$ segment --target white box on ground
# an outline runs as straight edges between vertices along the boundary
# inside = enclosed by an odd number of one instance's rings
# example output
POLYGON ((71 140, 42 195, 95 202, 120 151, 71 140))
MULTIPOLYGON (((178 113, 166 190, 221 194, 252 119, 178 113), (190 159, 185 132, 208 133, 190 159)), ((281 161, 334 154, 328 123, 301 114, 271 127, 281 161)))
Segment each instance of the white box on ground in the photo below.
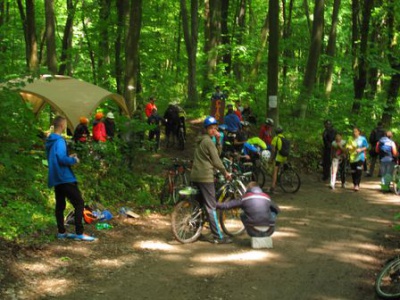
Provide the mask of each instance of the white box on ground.
POLYGON ((252 237, 251 240, 251 244, 252 248, 257 249, 269 248, 273 248, 273 246, 272 237, 268 236, 269 237, 252 237))

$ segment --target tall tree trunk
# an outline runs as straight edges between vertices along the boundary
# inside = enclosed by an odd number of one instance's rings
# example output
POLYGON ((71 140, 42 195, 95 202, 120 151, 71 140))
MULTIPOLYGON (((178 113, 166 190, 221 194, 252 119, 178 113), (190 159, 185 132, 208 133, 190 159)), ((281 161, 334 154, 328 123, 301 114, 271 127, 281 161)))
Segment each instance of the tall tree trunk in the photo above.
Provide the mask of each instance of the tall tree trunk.
POLYGON ((111 5, 111 0, 100 0, 100 5, 99 18, 100 22, 99 27, 99 45, 98 66, 97 71, 98 69, 98 74, 99 84, 104 87, 108 89, 110 84, 109 79, 110 54, 109 43, 109 30, 108 32, 109 25, 109 21, 111 5))
POLYGON ((297 98, 296 113, 297 116, 303 119, 306 117, 306 113, 309 99, 312 95, 315 84, 317 73, 319 60, 321 52, 323 34, 324 16, 324 0, 315 0, 314 15, 314 19, 312 27, 312 31, 311 42, 308 56, 306 69, 301 91, 298 100, 297 98))
POLYGON ((23 27, 25 43, 26 53, 26 59, 27 67, 30 72, 35 73, 38 69, 37 45, 36 32, 35 16, 34 1, 32 0, 25 0, 26 8, 26 13, 22 1, 23 0, 17 0, 18 6, 23 27))
POLYGON ((250 72, 249 81, 249 86, 248 90, 252 95, 255 91, 255 85, 259 70, 260 65, 267 41, 268 37, 269 29, 269 13, 267 13, 262 27, 261 30, 260 46, 257 49, 256 54, 254 58, 250 72))
POLYGON ((140 36, 142 24, 142 0, 130 0, 130 14, 129 29, 128 34, 126 40, 125 55, 126 59, 125 72, 125 83, 124 90, 125 100, 128 108, 130 112, 136 110, 137 105, 136 101, 137 97, 139 82, 139 72, 140 68, 139 53, 139 46, 140 36))
POLYGON ((267 94, 268 100, 267 98, 268 108, 267 106, 268 117, 273 118, 278 124, 278 85, 279 63, 279 37, 280 33, 279 22, 279 0, 269 0, 269 21, 270 25, 269 40, 268 63, 268 73, 267 94))
POLYGON ((310 12, 308 2, 308 0, 303 0, 303 7, 304 9, 307 22, 308 28, 310 35, 311 37, 312 33, 312 24, 310 16, 310 12))
POLYGON ((59 70, 59 74, 64 75, 71 75, 71 55, 68 53, 72 46, 73 30, 73 23, 75 15, 76 9, 76 2, 74 5, 73 0, 66 0, 67 10, 67 19, 64 28, 62 43, 62 47, 61 52, 59 70))
POLYGON ((188 106, 193 107, 197 104, 198 100, 197 91, 197 65, 196 61, 198 38, 198 17, 197 13, 198 9, 198 0, 191 0, 190 19, 190 25, 189 22, 189 17, 186 5, 186 0, 180 0, 180 6, 182 18, 182 22, 185 44, 188 55, 188 106))
POLYGON ((393 72, 391 76, 390 82, 388 87, 386 104, 382 116, 382 121, 386 128, 390 127, 392 120, 394 114, 396 114, 396 106, 397 98, 399 94, 400 82, 400 60, 397 54, 398 48, 397 39, 395 33, 400 32, 400 25, 395 23, 395 8, 394 0, 389 0, 387 13, 388 39, 388 59, 393 72))
POLYGON ((225 66, 225 71, 226 75, 229 75, 231 70, 232 58, 231 36, 230 36, 228 27, 229 9, 229 0, 222 0, 221 3, 222 6, 221 11, 221 42, 224 47, 223 48, 223 53, 222 60, 225 66))
POLYGON ((126 21, 128 10, 129 4, 128 0, 116 0, 117 14, 117 27, 116 31, 115 52, 115 74, 117 91, 118 95, 123 93, 123 62, 121 56, 125 24, 126 26, 126 21))
POLYGON ((354 86, 354 100, 352 110, 353 115, 357 115, 359 113, 361 106, 361 100, 363 99, 364 93, 367 83, 367 64, 368 46, 369 26, 371 14, 373 6, 373 0, 366 0, 363 2, 361 18, 362 17, 361 27, 358 26, 358 20, 360 17, 360 4, 358 0, 352 0, 353 28, 352 46, 353 50, 354 59, 353 70, 354 76, 353 80, 354 86), (358 40, 358 36, 360 36, 360 41, 358 40), (358 34, 354 34, 356 30, 358 34))
POLYGON ((91 42, 87 23, 89 23, 90 19, 86 19, 84 14, 81 15, 82 30, 84 34, 84 39, 86 40, 88 51, 89 56, 91 64, 92 78, 93 76, 92 80, 95 85, 97 85, 98 80, 97 79, 97 69, 95 57, 95 50, 94 50, 91 42))
POLYGON ((206 57, 206 63, 204 79, 203 83, 204 83, 202 95, 204 97, 210 91, 212 86, 213 76, 216 70, 218 58, 218 46, 220 45, 221 33, 221 0, 206 0, 206 4, 208 4, 209 10, 206 16, 207 18, 205 22, 206 28, 205 44, 204 48, 206 57))
POLYGON ((55 33, 55 23, 54 4, 54 0, 45 0, 45 7, 46 27, 45 32, 46 38, 47 60, 46 58, 47 66, 49 71, 52 75, 57 74, 57 69, 58 71, 57 64, 56 46, 55 33))
POLYGON ((284 42, 285 48, 283 52, 283 64, 282 73, 283 81, 283 85, 286 86, 287 72, 288 74, 289 66, 288 61, 292 59, 294 55, 293 52, 292 46, 288 44, 291 38, 292 32, 292 22, 293 6, 294 0, 290 0, 288 10, 286 4, 286 0, 282 0, 283 16, 283 34, 282 39, 287 42, 284 42))
MULTIPOLYGON (((237 24, 235 33, 236 45, 238 46, 242 45, 243 41, 243 37, 245 30, 246 5, 246 0, 239 0, 238 5, 238 7, 236 15, 237 24)), ((235 77, 236 81, 241 81, 242 79, 241 63, 237 54, 236 53, 236 57, 234 60, 233 66, 233 70, 235 77)))
POLYGON ((332 15, 331 27, 329 33, 328 45, 327 46, 326 53, 328 61, 325 72, 325 93, 328 98, 331 94, 333 82, 333 74, 334 60, 336 49, 337 30, 338 18, 341 2, 341 0, 334 0, 334 5, 332 15))
POLYGON ((34 0, 26 0, 26 13, 27 19, 26 17, 27 25, 27 39, 29 43, 29 48, 30 50, 28 58, 28 62, 29 70, 34 73, 38 72, 39 67, 38 60, 38 46, 36 34, 36 28, 35 11, 34 0))

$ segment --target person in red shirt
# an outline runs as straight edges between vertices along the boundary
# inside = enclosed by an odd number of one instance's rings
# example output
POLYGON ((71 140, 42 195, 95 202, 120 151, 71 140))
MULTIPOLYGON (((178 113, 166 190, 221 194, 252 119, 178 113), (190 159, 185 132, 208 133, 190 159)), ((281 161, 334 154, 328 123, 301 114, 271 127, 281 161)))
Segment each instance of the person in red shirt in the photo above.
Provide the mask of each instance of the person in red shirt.
POLYGON ((104 116, 102 112, 98 112, 95 116, 95 120, 93 123, 92 135, 95 142, 106 142, 107 138, 107 134, 106 132, 105 125, 102 120, 102 119, 104 116))
POLYGON ((234 113, 237 115, 241 122, 242 120, 243 122, 242 112, 243 108, 241 106, 240 100, 236 100, 235 103, 235 109, 234 113))
POLYGON ((260 129, 259 136, 267 145, 267 149, 270 150, 271 148, 271 144, 273 136, 273 129, 274 123, 273 119, 269 118, 267 118, 265 122, 266 123, 262 125, 260 129))
POLYGON ((148 102, 146 106, 145 107, 145 113, 147 118, 149 118, 151 116, 153 109, 156 109, 157 111, 157 108, 155 104, 155 102, 156 98, 152 96, 149 99, 149 104, 148 102))

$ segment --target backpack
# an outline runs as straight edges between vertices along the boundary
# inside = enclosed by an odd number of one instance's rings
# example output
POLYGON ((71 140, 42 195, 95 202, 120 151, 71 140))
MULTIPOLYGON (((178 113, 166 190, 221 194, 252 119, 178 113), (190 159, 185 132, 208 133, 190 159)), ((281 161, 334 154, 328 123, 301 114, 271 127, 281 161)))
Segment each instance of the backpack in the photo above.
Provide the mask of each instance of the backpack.
POLYGON ((392 144, 389 142, 383 142, 379 141, 379 154, 380 158, 387 157, 392 157, 392 144))
POLYGON ((283 137, 280 137, 281 141, 281 149, 279 150, 279 154, 284 157, 288 157, 290 152, 290 141, 287 139, 283 137))

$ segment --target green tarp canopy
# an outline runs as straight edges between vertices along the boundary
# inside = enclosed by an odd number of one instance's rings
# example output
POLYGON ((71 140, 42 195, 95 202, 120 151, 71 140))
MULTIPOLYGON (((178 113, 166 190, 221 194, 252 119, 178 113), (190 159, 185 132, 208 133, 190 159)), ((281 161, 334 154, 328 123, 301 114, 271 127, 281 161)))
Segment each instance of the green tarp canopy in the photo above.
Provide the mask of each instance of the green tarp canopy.
POLYGON ((121 109, 124 114, 129 115, 129 113, 124 98, 120 95, 108 91, 93 84, 66 76, 59 76, 43 76, 28 83, 19 90, 21 97, 32 104, 33 112, 37 116, 47 103, 55 110, 66 117, 68 122, 68 128, 73 132, 79 122, 80 117, 85 117, 90 118, 100 104, 108 99, 115 101, 121 109))

